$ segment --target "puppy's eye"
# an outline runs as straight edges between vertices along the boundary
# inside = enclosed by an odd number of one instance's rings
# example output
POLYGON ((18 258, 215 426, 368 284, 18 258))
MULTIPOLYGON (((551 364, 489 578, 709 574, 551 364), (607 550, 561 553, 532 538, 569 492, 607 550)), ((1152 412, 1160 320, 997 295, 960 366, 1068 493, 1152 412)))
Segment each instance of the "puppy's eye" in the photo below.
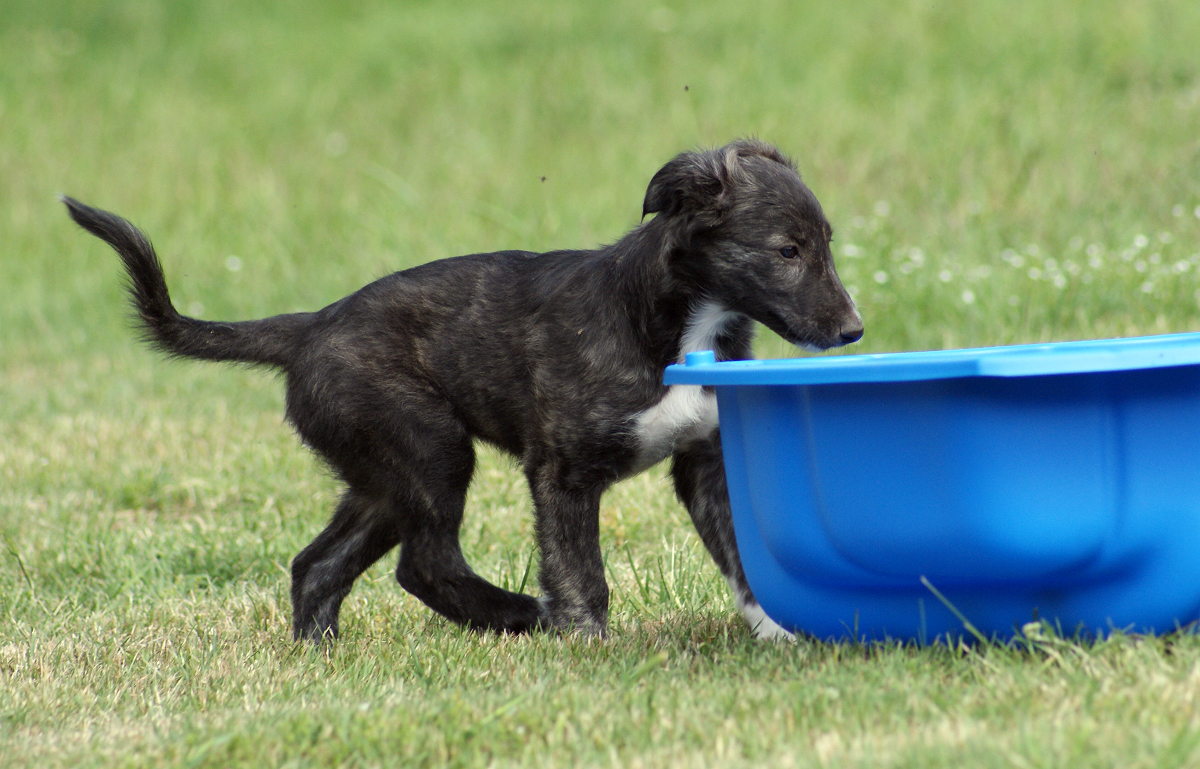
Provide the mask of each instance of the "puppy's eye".
POLYGON ((785 258, 790 259, 798 258, 800 252, 797 246, 790 245, 779 249, 779 253, 785 258))

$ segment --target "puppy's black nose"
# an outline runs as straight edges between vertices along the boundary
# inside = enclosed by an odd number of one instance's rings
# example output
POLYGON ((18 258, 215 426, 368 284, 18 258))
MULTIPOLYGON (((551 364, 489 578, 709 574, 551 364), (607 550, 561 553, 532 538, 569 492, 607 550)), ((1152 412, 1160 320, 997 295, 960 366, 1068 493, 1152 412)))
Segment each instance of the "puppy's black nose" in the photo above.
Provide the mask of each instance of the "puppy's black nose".
POLYGON ((840 336, 842 344, 849 344, 858 341, 863 335, 864 331, 863 326, 859 325, 851 328, 843 328, 841 331, 840 336))

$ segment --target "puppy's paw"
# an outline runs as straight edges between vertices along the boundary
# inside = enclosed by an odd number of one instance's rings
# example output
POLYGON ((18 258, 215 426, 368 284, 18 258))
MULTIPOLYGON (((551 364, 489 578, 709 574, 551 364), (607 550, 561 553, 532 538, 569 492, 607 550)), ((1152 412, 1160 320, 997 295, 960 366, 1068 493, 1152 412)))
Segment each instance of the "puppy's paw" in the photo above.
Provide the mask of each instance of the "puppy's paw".
POLYGON ((796 636, 768 617, 743 580, 735 580, 730 577, 729 582, 738 609, 742 614, 756 639, 761 640, 779 641, 783 640, 794 641, 796 636))
POLYGON ((742 605, 741 610, 745 619, 756 639, 766 641, 795 641, 795 635, 781 626, 769 617, 765 613, 757 602, 742 605))
POLYGON ((541 597, 539 601, 543 616, 541 627, 551 633, 560 636, 564 635, 587 639, 605 640, 607 636, 607 622, 604 616, 597 616, 583 607, 567 605, 547 597, 541 597))

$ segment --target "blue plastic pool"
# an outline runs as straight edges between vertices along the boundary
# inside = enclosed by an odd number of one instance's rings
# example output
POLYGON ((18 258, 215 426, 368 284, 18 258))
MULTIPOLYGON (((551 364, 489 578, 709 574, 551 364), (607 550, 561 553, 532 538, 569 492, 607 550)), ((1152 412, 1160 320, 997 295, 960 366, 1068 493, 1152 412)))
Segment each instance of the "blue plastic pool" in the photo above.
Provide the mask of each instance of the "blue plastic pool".
POLYGON ((692 353, 687 364, 668 367, 665 383, 715 386, 737 541, 749 582, 766 613, 781 625, 819 637, 920 640, 965 635, 964 625, 947 603, 985 634, 1009 637, 1026 622, 1041 618, 1072 632, 1103 633, 1111 629, 1164 632, 1200 619, 1200 333, 1126 339, 927 352, 714 363, 711 353, 692 353))

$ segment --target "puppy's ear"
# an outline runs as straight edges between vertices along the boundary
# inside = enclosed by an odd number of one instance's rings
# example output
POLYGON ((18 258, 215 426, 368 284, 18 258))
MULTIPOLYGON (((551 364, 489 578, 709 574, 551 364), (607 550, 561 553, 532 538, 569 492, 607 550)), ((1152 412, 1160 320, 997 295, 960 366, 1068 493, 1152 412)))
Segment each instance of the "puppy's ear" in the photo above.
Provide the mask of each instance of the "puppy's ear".
POLYGON ((664 166, 654 175, 648 187, 643 206, 643 218, 650 213, 669 215, 710 213, 717 215, 725 204, 731 178, 730 159, 736 164, 736 157, 727 158, 722 150, 682 153, 664 166))
POLYGON ((762 162, 776 163, 795 173, 795 165, 779 149, 768 143, 754 138, 745 138, 736 140, 719 149, 682 153, 658 171, 649 184, 643 206, 643 218, 650 213, 669 215, 685 214, 695 223, 716 225, 733 204, 733 187, 754 185, 753 174, 748 171, 747 163, 762 162))

